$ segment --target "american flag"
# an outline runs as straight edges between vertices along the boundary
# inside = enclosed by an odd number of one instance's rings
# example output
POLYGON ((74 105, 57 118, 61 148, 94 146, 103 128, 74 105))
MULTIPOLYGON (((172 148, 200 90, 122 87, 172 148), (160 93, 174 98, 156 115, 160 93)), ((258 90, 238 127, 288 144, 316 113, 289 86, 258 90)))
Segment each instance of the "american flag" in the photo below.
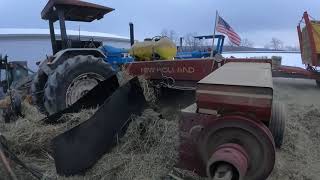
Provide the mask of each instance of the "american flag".
POLYGON ((226 34, 231 42, 238 46, 240 46, 241 42, 241 38, 240 37, 232 28, 224 19, 219 16, 218 15, 217 27, 216 25, 216 30, 221 33, 226 34))

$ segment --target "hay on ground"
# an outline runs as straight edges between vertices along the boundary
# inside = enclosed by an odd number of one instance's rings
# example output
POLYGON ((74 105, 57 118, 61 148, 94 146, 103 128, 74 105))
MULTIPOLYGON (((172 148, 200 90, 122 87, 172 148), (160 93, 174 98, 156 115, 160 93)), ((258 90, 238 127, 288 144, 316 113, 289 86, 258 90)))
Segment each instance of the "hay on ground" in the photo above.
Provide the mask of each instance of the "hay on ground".
MULTIPOLYGON (((111 153, 105 154, 91 170, 89 170, 85 176, 72 177, 66 178, 58 176, 55 170, 54 161, 51 155, 50 141, 55 136, 68 130, 89 118, 96 110, 84 110, 79 113, 69 114, 64 117, 68 121, 58 125, 47 125, 43 124, 38 120, 44 117, 32 106, 24 104, 23 107, 26 117, 10 124, 5 124, 1 123, 0 130, 8 140, 11 149, 27 164, 41 170, 48 177, 55 179, 134 179, 158 179, 169 173, 177 159, 177 147, 178 141, 177 122, 173 121, 169 121, 161 118, 160 114, 150 109, 145 110, 141 116, 137 117, 133 117, 134 121, 130 125, 124 137, 119 140, 119 144, 113 149, 111 153)), ((33 177, 23 169, 18 166, 13 165, 14 170, 19 179, 33 179, 33 177)), ((1 177, 6 177, 4 171, 0 170, 1 177)))

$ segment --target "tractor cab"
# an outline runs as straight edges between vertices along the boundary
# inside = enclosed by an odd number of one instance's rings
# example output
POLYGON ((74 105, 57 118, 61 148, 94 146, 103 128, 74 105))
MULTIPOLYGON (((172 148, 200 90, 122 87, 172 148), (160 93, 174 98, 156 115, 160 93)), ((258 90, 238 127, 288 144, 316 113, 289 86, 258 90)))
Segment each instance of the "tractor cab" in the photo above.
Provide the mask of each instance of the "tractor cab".
POLYGON ((55 54, 61 50, 72 48, 97 48, 102 45, 102 42, 93 41, 94 39, 83 41, 80 38, 76 39, 70 39, 67 34, 66 26, 65 22, 68 21, 87 22, 91 22, 95 20, 99 20, 103 18, 105 14, 112 12, 115 9, 95 4, 77 0, 49 0, 49 1, 41 13, 42 19, 49 21, 49 26, 52 46, 53 54, 55 54), (59 20, 61 40, 57 40, 54 27, 54 23, 59 20))
MULTIPOLYGON (((190 51, 183 51, 182 48, 182 40, 180 44, 180 52, 177 53, 176 59, 188 59, 201 58, 205 58, 210 57, 211 53, 211 47, 208 48, 207 46, 200 47, 196 50, 190 51)), ((213 51, 213 56, 215 56, 217 54, 222 54, 225 36, 223 35, 215 35, 215 48, 213 51)), ((213 35, 206 35, 204 36, 195 36, 194 38, 200 41, 204 40, 213 39, 213 35)))
MULTIPOLYGON (((214 50, 214 54, 222 54, 224 42, 225 36, 223 35, 215 35, 215 43, 216 41, 215 46, 216 48, 214 50)), ((206 35, 204 36, 196 36, 193 38, 200 40, 204 40, 213 39, 213 35, 206 35)), ((210 47, 209 49, 205 49, 208 51, 210 51, 210 47)))

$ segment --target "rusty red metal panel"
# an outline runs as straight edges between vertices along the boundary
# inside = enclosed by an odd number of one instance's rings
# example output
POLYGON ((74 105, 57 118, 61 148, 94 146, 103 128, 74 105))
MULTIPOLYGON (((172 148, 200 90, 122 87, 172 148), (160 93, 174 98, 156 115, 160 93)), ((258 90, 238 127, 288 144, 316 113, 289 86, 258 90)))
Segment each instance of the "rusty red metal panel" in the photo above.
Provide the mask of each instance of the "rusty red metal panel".
POLYGON ((271 70, 271 66, 267 64, 252 63, 248 64, 244 63, 228 63, 210 74, 200 81, 198 82, 198 86, 196 92, 196 100, 200 113, 215 113, 216 110, 220 114, 240 113, 252 116, 259 120, 267 122, 270 120, 272 106, 273 90, 271 70))
POLYGON ((149 79, 162 79, 166 77, 170 77, 176 80, 187 81, 198 81, 206 76, 215 69, 213 62, 213 60, 202 60, 186 60, 164 61, 152 61, 136 62, 130 63, 125 65, 125 68, 128 74, 137 76, 142 75, 149 79))
POLYGON ((249 62, 264 63, 268 63, 272 64, 271 59, 259 59, 237 58, 228 58, 223 61, 219 63, 214 61, 214 59, 199 59, 185 60, 163 61, 146 61, 136 62, 125 64, 124 68, 125 68, 126 72, 131 75, 136 76, 144 75, 148 79, 156 80, 161 79, 165 77, 169 77, 173 78, 177 81, 193 81, 198 82, 209 74, 225 64, 231 62, 249 62))
POLYGON ((278 68, 273 70, 273 77, 278 77, 295 78, 312 79, 316 80, 320 80, 320 74, 315 72, 309 71, 307 69, 299 68, 301 67, 283 66, 279 66, 278 68))
POLYGON ((242 114, 247 117, 254 117, 254 118, 265 122, 269 122, 271 114, 272 108, 271 109, 272 104, 272 100, 259 99, 228 96, 218 96, 203 94, 197 94, 197 103, 199 108, 199 112, 208 113, 208 112, 216 110, 217 112, 218 113, 223 115, 228 114, 242 114))
POLYGON ((297 27, 297 29, 299 40, 300 49, 301 55, 302 57, 303 51, 303 46, 302 33, 300 23, 297 27))
POLYGON ((268 88, 263 88, 259 89, 250 87, 224 86, 201 85, 200 83, 196 92, 196 100, 199 110, 205 112, 216 111, 220 114, 242 113, 243 114, 254 117, 267 123, 270 119, 272 107, 272 89, 268 88))
POLYGON ((197 148, 197 143, 196 139, 198 135, 194 133, 193 134, 191 129, 194 127, 198 126, 202 126, 204 127, 210 124, 211 121, 217 118, 216 116, 212 115, 199 114, 195 113, 187 112, 182 112, 182 114, 179 123, 179 134, 180 138, 179 153, 179 160, 177 164, 177 167, 184 169, 189 170, 196 173, 201 176, 205 177, 206 175, 206 164, 204 164, 200 156, 199 152, 197 148))
POLYGON ((305 21, 306 26, 309 38, 311 48, 312 56, 312 66, 317 66, 319 65, 317 61, 318 61, 317 59, 316 46, 313 32, 313 28, 310 21, 309 16, 307 12, 305 12, 303 16, 303 17, 305 21))
POLYGON ((198 89, 210 91, 220 91, 228 93, 243 93, 244 91, 248 93, 257 94, 265 95, 266 94, 272 94, 272 89, 266 88, 258 88, 260 89, 250 87, 246 87, 238 88, 235 86, 228 85, 216 86, 212 86, 204 84, 199 84, 197 85, 198 89))

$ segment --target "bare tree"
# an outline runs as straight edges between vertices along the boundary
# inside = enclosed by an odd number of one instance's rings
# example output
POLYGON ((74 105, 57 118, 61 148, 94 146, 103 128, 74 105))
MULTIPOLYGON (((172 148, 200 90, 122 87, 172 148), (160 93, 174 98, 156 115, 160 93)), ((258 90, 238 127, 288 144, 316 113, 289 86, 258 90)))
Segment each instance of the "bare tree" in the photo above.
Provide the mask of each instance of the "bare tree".
POLYGON ((191 50, 195 50, 199 49, 200 46, 202 46, 201 41, 199 39, 193 38, 198 35, 196 34, 198 33, 189 33, 185 35, 184 38, 185 45, 191 50))
POLYGON ((169 31, 167 29, 163 29, 161 32, 161 36, 168 36, 169 35, 169 31))
POLYGON ((229 40, 227 43, 227 46, 232 47, 234 47, 236 45, 229 40))
POLYGON ((253 47, 254 45, 254 43, 248 39, 246 38, 245 38, 241 40, 241 46, 246 47, 253 47))
POLYGON ((279 39, 275 38, 272 38, 271 42, 270 40, 270 44, 269 47, 275 50, 279 50, 283 49, 283 42, 279 39))
POLYGON ((173 30, 171 30, 163 29, 161 33, 161 36, 165 36, 172 40, 173 42, 177 44, 179 39, 178 36, 178 34, 173 30))

